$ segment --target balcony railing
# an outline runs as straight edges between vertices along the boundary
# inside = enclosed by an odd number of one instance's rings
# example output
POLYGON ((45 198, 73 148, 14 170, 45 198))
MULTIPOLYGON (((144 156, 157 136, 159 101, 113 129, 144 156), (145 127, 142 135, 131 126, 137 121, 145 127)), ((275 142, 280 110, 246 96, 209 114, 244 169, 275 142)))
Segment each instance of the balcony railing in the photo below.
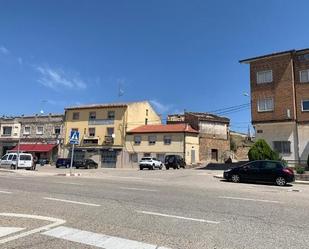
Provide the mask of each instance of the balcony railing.
POLYGON ((88 125, 113 125, 114 123, 114 119, 95 119, 91 120, 88 120, 88 125))

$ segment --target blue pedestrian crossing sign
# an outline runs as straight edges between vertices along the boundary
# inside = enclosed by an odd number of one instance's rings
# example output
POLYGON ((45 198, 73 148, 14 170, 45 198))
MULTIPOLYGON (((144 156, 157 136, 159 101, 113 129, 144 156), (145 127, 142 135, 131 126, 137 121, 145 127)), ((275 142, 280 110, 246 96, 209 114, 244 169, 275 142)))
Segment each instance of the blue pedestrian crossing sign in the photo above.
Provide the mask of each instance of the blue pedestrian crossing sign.
POLYGON ((70 136, 70 144, 79 144, 79 132, 77 131, 71 131, 70 136))

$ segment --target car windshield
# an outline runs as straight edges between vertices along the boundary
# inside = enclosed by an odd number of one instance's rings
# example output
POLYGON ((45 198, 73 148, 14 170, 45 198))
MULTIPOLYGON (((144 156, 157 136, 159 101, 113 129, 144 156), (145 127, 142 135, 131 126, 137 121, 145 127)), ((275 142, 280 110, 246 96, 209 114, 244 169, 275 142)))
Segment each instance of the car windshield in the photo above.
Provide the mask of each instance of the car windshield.
POLYGON ((151 161, 153 159, 149 157, 145 157, 140 160, 142 161, 151 161))

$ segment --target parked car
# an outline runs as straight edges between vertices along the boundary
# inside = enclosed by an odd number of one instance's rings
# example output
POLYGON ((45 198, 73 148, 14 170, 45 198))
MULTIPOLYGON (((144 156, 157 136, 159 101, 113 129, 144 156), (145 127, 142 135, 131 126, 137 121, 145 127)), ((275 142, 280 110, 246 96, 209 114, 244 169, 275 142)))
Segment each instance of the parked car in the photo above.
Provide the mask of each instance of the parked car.
POLYGON ((181 156, 177 155, 168 155, 166 156, 165 157, 165 166, 168 171, 170 167, 171 168, 176 169, 182 168, 185 168, 186 164, 184 160, 181 156))
POLYGON ((295 179, 293 170, 284 165, 284 163, 279 161, 261 160, 257 160, 259 161, 254 161, 250 162, 238 167, 224 171, 223 175, 226 180, 231 181, 237 183, 242 181, 253 182, 268 182, 277 184, 279 186, 283 186, 287 184, 285 183, 293 182, 295 179))
POLYGON ((71 159, 69 158, 58 158, 56 162, 56 168, 64 167, 69 168, 71 163, 71 159))
POLYGON ((36 163, 41 165, 42 166, 46 165, 44 164, 49 164, 49 160, 48 159, 44 159, 40 158, 42 159, 38 159, 36 163))
POLYGON ((144 157, 140 160, 139 165, 140 170, 144 170, 142 169, 147 168, 150 170, 155 170, 153 169, 157 168, 161 170, 163 167, 163 163, 157 159, 156 158, 148 157, 144 157))
POLYGON ((76 169, 81 168, 87 168, 85 169, 93 168, 97 169, 98 167, 98 162, 97 164, 94 160, 90 159, 81 159, 83 160, 78 160, 74 161, 74 166, 75 164, 76 169))
MULTIPOLYGON (((17 168, 31 169, 33 170, 35 169, 34 164, 33 158, 32 154, 26 153, 19 153, 18 166, 17 168)), ((1 158, 0 165, 6 167, 10 167, 11 169, 15 169, 17 161, 18 153, 7 153, 1 158)))

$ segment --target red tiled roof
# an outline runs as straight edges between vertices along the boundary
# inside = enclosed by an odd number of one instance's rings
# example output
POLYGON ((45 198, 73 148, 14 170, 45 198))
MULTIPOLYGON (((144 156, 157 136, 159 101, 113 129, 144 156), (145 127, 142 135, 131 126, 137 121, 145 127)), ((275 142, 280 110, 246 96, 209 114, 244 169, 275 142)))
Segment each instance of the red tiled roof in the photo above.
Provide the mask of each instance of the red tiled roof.
MULTIPOLYGON (((29 152, 48 152, 52 150, 56 145, 54 144, 21 144, 19 145, 19 149, 20 151, 29 152)), ((18 151, 18 145, 12 149, 9 151, 18 151)))
POLYGON ((171 133, 184 132, 193 133, 197 133, 199 132, 195 130, 188 124, 169 124, 165 125, 144 125, 133 129, 128 132, 129 133, 171 133))

